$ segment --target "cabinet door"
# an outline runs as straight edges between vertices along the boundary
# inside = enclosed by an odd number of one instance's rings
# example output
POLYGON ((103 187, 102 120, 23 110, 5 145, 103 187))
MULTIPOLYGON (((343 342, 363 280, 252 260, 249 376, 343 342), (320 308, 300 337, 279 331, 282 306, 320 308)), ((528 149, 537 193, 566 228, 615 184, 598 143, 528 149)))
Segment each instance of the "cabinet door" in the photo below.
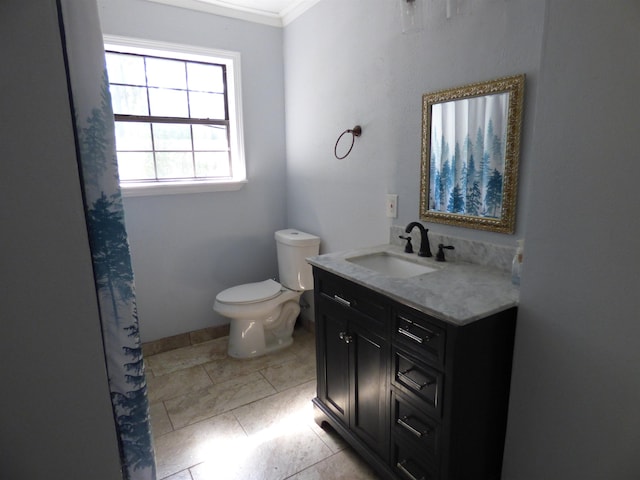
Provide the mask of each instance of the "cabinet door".
POLYGON ((384 459, 388 460, 389 432, 389 390, 387 386, 388 380, 387 376, 389 351, 388 344, 380 337, 351 323, 350 330, 352 337, 351 348, 353 371, 351 390, 350 428, 384 459))
POLYGON ((347 320, 344 312, 327 301, 320 300, 320 308, 316 309, 321 317, 316 319, 318 329, 317 333, 320 337, 320 347, 318 351, 323 353, 317 357, 319 362, 318 395, 320 399, 329 409, 348 426, 349 396, 349 344, 345 342, 344 338, 347 333, 347 320))

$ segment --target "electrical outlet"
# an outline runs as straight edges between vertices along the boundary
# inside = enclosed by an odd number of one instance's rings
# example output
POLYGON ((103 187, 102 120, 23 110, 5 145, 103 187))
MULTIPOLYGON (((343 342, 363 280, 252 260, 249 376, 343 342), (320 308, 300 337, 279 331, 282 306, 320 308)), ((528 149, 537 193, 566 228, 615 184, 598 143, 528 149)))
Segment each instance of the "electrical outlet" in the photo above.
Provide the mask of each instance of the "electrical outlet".
POLYGON ((386 216, 390 218, 397 218, 397 208, 398 194, 386 194, 386 216))

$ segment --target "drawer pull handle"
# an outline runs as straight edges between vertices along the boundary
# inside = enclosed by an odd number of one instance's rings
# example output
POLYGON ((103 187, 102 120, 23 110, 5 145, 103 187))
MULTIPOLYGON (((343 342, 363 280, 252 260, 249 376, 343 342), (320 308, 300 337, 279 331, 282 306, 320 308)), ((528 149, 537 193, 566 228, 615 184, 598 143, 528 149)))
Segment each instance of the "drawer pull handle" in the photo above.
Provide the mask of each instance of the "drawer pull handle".
POLYGON ((412 426, 408 423, 408 417, 406 416, 401 417, 403 418, 398 418, 396 423, 403 427, 416 436, 416 437, 421 438, 425 435, 429 435, 429 430, 427 429, 423 430, 425 431, 420 431, 412 426))
POLYGON ((417 382, 407 375, 411 370, 412 369, 407 369, 409 370, 402 371, 397 373, 397 375, 400 379, 405 381, 411 384, 416 388, 419 390, 421 390, 425 387, 430 385, 434 383, 434 381, 426 381, 422 384, 417 382))
POLYGON ((343 298, 336 294, 334 294, 333 299, 344 306, 351 307, 351 302, 343 298))
POLYGON ((349 344, 352 342, 353 338, 352 336, 347 334, 347 332, 340 332, 338 337, 346 343, 349 344))
MULTIPOLYGON (((413 326, 419 330, 424 332, 422 336, 424 340, 428 342, 435 337, 439 336, 439 333, 431 330, 420 324, 412 321, 409 319, 401 315, 398 315, 398 319, 408 325, 413 326)), ((406 331, 408 330, 404 329, 406 333, 406 331)), ((403 327, 398 327, 401 328, 403 327)))
MULTIPOLYGON (((401 327, 398 327, 398 333, 405 336, 418 343, 421 344, 423 343, 424 339, 406 330, 401 327)), ((430 341, 430 337, 426 337, 426 341, 430 341)))
POLYGON ((425 479, 424 475, 420 476, 419 478, 413 475, 405 466, 407 462, 406 458, 405 460, 400 461, 396 463, 397 468, 411 480, 425 480, 425 479))

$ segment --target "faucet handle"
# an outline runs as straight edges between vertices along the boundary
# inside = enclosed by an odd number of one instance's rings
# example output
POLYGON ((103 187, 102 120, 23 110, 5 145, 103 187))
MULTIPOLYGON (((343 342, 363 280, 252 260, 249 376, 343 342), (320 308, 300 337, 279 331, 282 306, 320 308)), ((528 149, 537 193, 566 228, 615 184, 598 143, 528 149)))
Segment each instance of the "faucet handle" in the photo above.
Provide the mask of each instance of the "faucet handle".
POLYGON ((410 236, 404 236, 400 235, 399 238, 400 238, 407 241, 406 245, 405 246, 405 253, 413 253, 413 249, 411 241, 412 240, 410 236))
POLYGON ((445 249, 453 250, 455 246, 446 246, 442 244, 438 244, 438 251, 436 255, 436 261, 442 262, 446 261, 444 250, 445 249))

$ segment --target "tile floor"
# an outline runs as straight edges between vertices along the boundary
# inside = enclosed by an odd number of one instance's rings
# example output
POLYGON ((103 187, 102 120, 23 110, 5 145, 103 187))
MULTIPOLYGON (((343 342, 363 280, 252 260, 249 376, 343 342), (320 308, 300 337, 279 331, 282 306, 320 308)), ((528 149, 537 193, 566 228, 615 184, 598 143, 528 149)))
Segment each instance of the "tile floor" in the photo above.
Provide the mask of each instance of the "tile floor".
POLYGON ((145 358, 158 479, 186 480, 374 480, 378 478, 334 431, 321 429, 314 422, 311 400, 315 395, 315 340, 313 334, 302 328, 295 328, 293 346, 276 353, 249 360, 237 360, 226 356, 227 337, 150 356, 145 358))

